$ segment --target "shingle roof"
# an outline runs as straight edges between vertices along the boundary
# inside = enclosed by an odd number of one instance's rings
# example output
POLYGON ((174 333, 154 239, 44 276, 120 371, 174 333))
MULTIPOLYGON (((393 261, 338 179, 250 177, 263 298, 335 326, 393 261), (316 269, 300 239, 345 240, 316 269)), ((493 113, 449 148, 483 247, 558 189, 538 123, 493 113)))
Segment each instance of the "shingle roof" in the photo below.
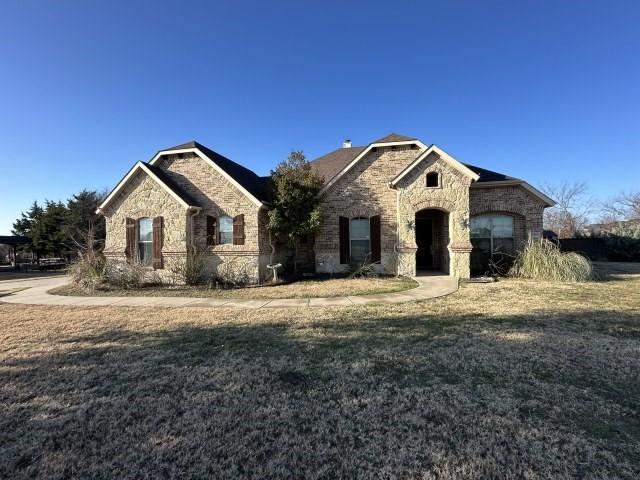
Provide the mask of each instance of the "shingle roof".
POLYGON ((410 141, 417 140, 416 138, 410 137, 404 135, 393 133, 391 133, 379 139, 372 143, 384 143, 397 142, 410 141))
POLYGON ((225 157, 203 145, 195 141, 193 141, 165 149, 166 150, 177 150, 191 148, 198 148, 218 166, 250 193, 259 200, 263 202, 267 202, 267 184, 270 177, 260 177, 252 171, 245 167, 225 157))
POLYGON ((310 162, 311 167, 327 182, 330 180, 359 155, 366 147, 364 146, 355 146, 357 147, 344 148, 340 148, 316 159, 310 162))
POLYGON ((482 168, 478 167, 468 164, 463 164, 468 168, 481 177, 476 182, 490 182, 499 181, 516 180, 514 177, 508 176, 504 174, 482 168))
POLYGON ((165 171, 149 163, 144 163, 145 166, 154 173, 163 184, 168 188, 178 195, 182 200, 190 206, 200 206, 196 200, 166 174, 165 171))
MULTIPOLYGON (((189 148, 198 148, 229 175, 260 201, 267 202, 267 188, 270 176, 263 177, 259 176, 252 171, 195 141, 193 141, 162 150, 177 150, 189 148)), ((325 180, 325 184, 330 180, 367 148, 366 146, 355 146, 348 148, 339 148, 310 162, 311 167, 325 180)), ((468 164, 464 165, 480 176, 477 182, 489 182, 515 180, 515 178, 501 173, 478 167, 468 164)), ((158 169, 147 164, 173 190, 180 195, 186 195, 185 201, 193 205, 192 200, 187 200, 188 196, 185 191, 179 192, 180 187, 174 183, 158 169)), ((392 133, 371 143, 384 143, 417 140, 408 136, 392 133)))

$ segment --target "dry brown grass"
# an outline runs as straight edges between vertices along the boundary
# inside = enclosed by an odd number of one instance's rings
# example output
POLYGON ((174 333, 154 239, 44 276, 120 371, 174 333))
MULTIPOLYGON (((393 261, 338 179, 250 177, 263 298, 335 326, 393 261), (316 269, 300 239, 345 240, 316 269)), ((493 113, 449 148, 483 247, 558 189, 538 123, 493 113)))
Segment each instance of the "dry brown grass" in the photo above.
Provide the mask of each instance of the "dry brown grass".
POLYGON ((250 311, 176 308, 89 308, 0 305, 0 478, 435 478, 639 478, 640 467, 640 277, 606 282, 562 285, 515 280, 463 286, 459 294, 415 304, 327 309, 250 311))
POLYGON ((312 279, 297 281, 289 284, 231 289, 218 289, 201 286, 162 287, 152 286, 128 289, 116 288, 107 288, 97 289, 91 294, 73 285, 62 286, 51 290, 50 293, 59 295, 130 296, 168 296, 247 299, 311 298, 390 293, 414 288, 418 285, 414 280, 406 278, 382 277, 357 279, 341 278, 312 279))

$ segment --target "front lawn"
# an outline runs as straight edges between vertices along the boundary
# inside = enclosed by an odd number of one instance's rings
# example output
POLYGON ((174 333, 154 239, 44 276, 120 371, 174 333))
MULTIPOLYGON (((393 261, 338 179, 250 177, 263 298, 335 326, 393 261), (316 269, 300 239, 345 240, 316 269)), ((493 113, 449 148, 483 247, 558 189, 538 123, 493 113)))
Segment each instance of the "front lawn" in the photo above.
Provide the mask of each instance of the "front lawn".
POLYGON ((409 478, 432 479, 483 478, 638 478, 640 474, 640 276, 602 282, 562 285, 515 280, 463 285, 458 293, 438 299, 408 304, 316 309, 229 310, 198 308, 138 308, 0 305, 0 478, 409 478))
MULTIPOLYGON (((226 289, 209 288, 205 286, 184 286, 170 287, 148 286, 141 288, 124 289, 115 287, 105 287, 97 289, 92 295, 99 296, 165 296, 248 299, 311 298, 390 293, 415 288, 418 283, 408 278, 382 277, 375 278, 320 278, 296 281, 291 283, 272 286, 226 289)), ((72 285, 68 285, 52 289, 49 293, 61 295, 87 296, 86 292, 72 285)))

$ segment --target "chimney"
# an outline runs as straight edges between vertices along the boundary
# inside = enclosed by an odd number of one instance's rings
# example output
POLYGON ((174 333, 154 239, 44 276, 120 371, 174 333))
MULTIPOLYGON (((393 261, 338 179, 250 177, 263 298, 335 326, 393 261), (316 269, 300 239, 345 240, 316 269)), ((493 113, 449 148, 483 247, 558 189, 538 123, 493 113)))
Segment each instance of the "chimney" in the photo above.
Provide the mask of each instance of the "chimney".
POLYGON ((342 144, 342 148, 351 148, 352 146, 351 140, 349 139, 345 139, 342 144))

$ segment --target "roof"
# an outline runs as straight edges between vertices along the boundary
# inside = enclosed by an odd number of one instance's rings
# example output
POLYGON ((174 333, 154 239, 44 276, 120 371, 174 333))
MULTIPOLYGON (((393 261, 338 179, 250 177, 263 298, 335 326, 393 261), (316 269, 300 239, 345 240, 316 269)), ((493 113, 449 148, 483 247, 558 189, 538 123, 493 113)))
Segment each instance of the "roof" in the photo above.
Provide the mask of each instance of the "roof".
POLYGON ((476 182, 489 182, 502 181, 517 180, 516 178, 500 173, 482 168, 478 167, 468 164, 463 164, 468 168, 481 177, 476 182))
POLYGON ((173 150, 179 150, 193 148, 197 148, 226 173, 258 200, 265 202, 267 201, 267 184, 270 177, 263 177, 259 176, 247 168, 227 158, 222 155, 195 141, 185 143, 159 151, 158 153, 173 150))
POLYGON ((394 133, 391 133, 371 143, 385 143, 400 142, 417 140, 416 138, 394 133))
POLYGON ((187 192, 172 179, 167 175, 165 171, 155 166, 148 163, 143 162, 145 166, 151 170, 165 186, 176 194, 182 201, 191 206, 199 206, 197 201, 187 192))
POLYGON ((310 162, 311 168, 322 177, 324 178, 325 183, 329 181, 360 154, 367 147, 363 146, 355 146, 357 147, 344 148, 340 148, 316 159, 310 162))

